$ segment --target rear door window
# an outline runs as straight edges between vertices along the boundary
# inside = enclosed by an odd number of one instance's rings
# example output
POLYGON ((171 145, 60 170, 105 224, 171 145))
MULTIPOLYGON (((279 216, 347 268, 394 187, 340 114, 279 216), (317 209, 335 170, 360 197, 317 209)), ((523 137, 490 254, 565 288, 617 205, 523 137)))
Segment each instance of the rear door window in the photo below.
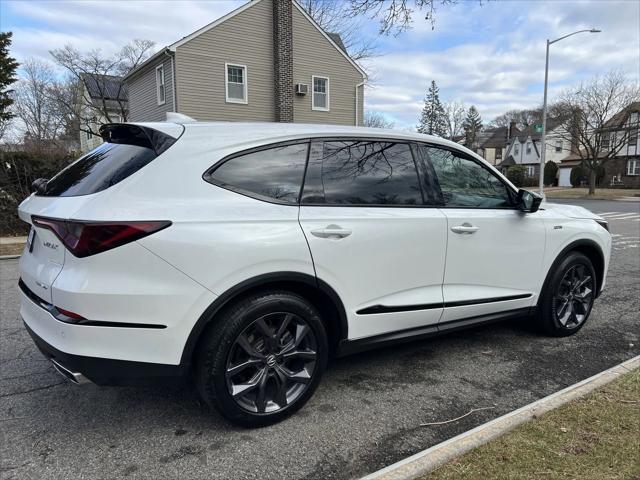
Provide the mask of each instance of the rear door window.
POLYGON ((302 204, 362 205, 389 206, 409 206, 420 205, 424 203, 414 160, 408 144, 389 141, 355 140, 350 139, 320 142, 313 142, 311 150, 302 204))
POLYGON ((297 204, 302 186, 307 157, 308 143, 281 145, 263 149, 233 157, 224 162, 205 175, 204 179, 216 185, 257 199, 280 203, 297 204))
POLYGON ((62 170, 47 183, 37 194, 43 196, 58 196, 63 197, 89 195, 106 189, 118 183, 144 167, 173 144, 176 139, 161 132, 132 125, 112 125, 102 129, 105 142, 62 170))

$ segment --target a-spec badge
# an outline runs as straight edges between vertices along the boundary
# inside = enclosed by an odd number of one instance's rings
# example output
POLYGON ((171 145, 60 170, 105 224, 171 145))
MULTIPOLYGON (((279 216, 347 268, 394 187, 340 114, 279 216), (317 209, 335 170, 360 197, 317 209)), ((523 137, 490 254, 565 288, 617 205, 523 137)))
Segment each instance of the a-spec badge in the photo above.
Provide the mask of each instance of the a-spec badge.
POLYGON ((43 243, 44 246, 50 248, 54 250, 56 250, 60 247, 59 246, 58 244, 54 244, 48 241, 47 241, 43 243))

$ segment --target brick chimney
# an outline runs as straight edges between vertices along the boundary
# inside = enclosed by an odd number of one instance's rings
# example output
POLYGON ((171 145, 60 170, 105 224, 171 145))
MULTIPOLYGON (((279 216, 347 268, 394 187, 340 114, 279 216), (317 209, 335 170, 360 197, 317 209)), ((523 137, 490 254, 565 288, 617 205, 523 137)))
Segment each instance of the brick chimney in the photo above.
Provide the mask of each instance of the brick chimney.
POLYGON ((515 121, 511 121, 509 124, 507 136, 507 140, 510 140, 513 135, 513 131, 514 131, 516 127, 516 123, 515 121))
POLYGON ((293 122, 293 100, 294 96, 293 85, 293 58, 292 50, 293 46, 292 31, 292 0, 272 0, 273 4, 273 34, 274 56, 275 104, 275 118, 277 122, 293 122))

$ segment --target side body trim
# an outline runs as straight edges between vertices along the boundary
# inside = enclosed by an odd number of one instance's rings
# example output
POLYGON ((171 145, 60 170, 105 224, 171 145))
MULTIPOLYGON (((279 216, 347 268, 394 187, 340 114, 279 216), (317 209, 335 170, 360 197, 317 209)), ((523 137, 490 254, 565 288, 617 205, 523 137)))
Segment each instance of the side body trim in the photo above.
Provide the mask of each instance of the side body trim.
POLYGON ((531 294, 517 294, 519 295, 514 295, 481 299, 467 300, 440 303, 408 305, 404 306, 396 306, 374 305, 357 311, 356 314, 363 315, 385 313, 391 313, 424 310, 462 306, 475 305, 520 299, 529 298, 533 295, 531 294))
POLYGON ((451 321, 440 324, 414 328, 382 334, 355 340, 344 340, 339 343, 338 356, 344 356, 360 352, 385 346, 389 346, 412 341, 429 338, 478 325, 491 323, 509 319, 529 316, 532 312, 531 307, 526 307, 497 313, 484 315, 451 321))

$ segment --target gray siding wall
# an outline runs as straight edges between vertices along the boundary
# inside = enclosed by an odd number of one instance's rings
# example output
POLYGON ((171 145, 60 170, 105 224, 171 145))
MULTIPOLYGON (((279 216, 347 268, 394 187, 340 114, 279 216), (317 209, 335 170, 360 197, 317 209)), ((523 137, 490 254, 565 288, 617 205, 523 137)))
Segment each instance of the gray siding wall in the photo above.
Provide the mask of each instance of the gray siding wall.
POLYGON ((275 121, 272 9, 272 0, 264 0, 176 48, 176 58, 178 111, 201 121, 275 121), (248 84, 248 104, 227 103, 225 92, 225 62, 246 65, 248 84))
POLYGON ((143 71, 127 81, 129 96, 129 121, 164 121, 166 118, 166 112, 172 112, 174 91, 173 81, 172 62, 170 58, 164 56, 147 66, 143 71), (163 105, 158 105, 157 99, 156 80, 156 68, 160 63, 164 64, 166 100, 163 105))
MULTIPOLYGON (((319 123, 355 125, 355 86, 363 81, 363 77, 353 66, 304 16, 298 9, 293 7, 293 46, 294 84, 300 83, 309 84, 309 93, 304 96, 295 96, 294 101, 294 121, 300 123, 319 123), (312 75, 329 77, 330 93, 330 111, 318 111, 312 110, 312 75)), ((362 125, 363 102, 364 92, 362 87, 359 92, 359 105, 358 122, 362 125)))

